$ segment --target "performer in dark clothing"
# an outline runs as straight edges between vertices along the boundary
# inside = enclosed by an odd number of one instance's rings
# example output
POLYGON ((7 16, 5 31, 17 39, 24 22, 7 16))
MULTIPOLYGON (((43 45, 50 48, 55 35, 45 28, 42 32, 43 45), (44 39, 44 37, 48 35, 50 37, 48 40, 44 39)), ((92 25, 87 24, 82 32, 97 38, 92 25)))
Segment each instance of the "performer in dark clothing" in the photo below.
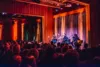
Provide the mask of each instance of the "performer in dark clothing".
POLYGON ((79 40, 80 40, 77 34, 74 34, 73 39, 73 41, 74 43, 78 41, 79 40))
POLYGON ((63 40, 63 43, 70 44, 70 40, 66 35, 65 33, 63 40))
POLYGON ((71 39, 73 39, 72 42, 73 47, 76 48, 76 45, 75 44, 79 43, 76 41, 80 40, 77 34, 74 34, 73 38, 71 39))
POLYGON ((57 39, 55 35, 54 35, 51 41, 52 42, 54 43, 52 44, 56 44, 57 43, 57 39))

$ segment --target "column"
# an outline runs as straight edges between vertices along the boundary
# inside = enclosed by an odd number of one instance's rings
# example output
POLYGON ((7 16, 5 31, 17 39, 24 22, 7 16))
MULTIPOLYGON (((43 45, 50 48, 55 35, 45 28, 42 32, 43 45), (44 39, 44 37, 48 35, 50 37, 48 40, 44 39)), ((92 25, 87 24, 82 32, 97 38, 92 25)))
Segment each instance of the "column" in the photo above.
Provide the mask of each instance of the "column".
POLYGON ((21 39, 23 42, 24 38, 24 23, 22 21, 21 26, 21 39))
POLYGON ((16 41, 17 39, 17 26, 18 20, 14 20, 13 29, 13 40, 16 41))
POLYGON ((0 23, 0 40, 2 40, 2 25, 0 23))

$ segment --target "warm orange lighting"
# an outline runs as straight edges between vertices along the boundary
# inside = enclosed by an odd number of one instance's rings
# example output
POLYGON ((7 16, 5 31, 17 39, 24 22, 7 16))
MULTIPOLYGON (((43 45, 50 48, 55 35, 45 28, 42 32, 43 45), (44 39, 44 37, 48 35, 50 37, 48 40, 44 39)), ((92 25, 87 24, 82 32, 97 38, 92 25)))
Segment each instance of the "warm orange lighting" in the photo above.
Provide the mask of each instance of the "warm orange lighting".
POLYGON ((14 19, 13 30, 13 40, 17 40, 17 22, 19 21, 15 20, 14 19))
POLYGON ((70 18, 70 34, 71 32, 70 36, 75 33, 74 32, 73 28, 74 30, 73 23, 74 25, 73 20, 73 15, 70 15, 69 20, 70 18))
POLYGON ((0 40, 2 40, 2 25, 0 23, 0 40))
POLYGON ((82 14, 81 12, 78 16, 78 33, 81 40, 83 40, 83 23, 82 14))
POLYGON ((85 7, 86 11, 86 42, 89 43, 89 37, 90 25, 90 6, 88 5, 85 7))
MULTIPOLYGON (((86 42, 89 43, 89 35, 88 34, 90 30, 90 5, 88 4, 83 3, 79 2, 82 4, 84 4, 85 7, 83 8, 78 9, 70 11, 71 12, 66 12, 55 15, 54 14, 54 18, 61 17, 61 16, 65 16, 77 13, 79 13, 79 18, 77 19, 79 20, 78 23, 78 32, 80 33, 78 33, 81 39, 85 39, 83 37, 83 23, 80 22, 83 22, 82 19, 83 21, 82 16, 81 14, 80 16, 81 12, 82 14, 85 10, 86 14, 86 37, 85 35, 86 39, 86 42)), ((64 24, 64 19, 62 19, 62 30, 61 28, 62 32, 63 35, 64 32, 64 28, 65 28, 63 24, 64 24)), ((73 27, 72 23, 70 27, 71 27, 71 31, 72 29, 72 25, 73 27)), ((56 27, 56 25, 54 26, 56 27)), ((56 28, 54 29, 56 30, 56 28)), ((56 31, 54 32, 56 33, 56 31)), ((55 19, 55 21, 56 21, 56 20, 55 19)))
POLYGON ((57 17, 55 17, 55 25, 54 23, 55 27, 54 25, 55 29, 55 34, 57 37, 57 17))
POLYGON ((38 22, 37 27, 37 34, 36 41, 39 42, 40 40, 40 26, 38 22))
POLYGON ((82 13, 85 9, 86 8, 81 8, 79 9, 73 10, 69 12, 59 13, 61 14, 54 15, 54 19, 56 17, 69 15, 69 14, 82 13))
POLYGON ((41 19, 37 19, 37 22, 40 23, 41 21, 41 19))
POLYGON ((65 32, 65 16, 62 16, 62 21, 61 32, 63 36, 65 32))
POLYGON ((21 26, 21 33, 22 31, 21 35, 21 37, 22 35, 21 40, 24 40, 24 23, 22 23, 21 26))

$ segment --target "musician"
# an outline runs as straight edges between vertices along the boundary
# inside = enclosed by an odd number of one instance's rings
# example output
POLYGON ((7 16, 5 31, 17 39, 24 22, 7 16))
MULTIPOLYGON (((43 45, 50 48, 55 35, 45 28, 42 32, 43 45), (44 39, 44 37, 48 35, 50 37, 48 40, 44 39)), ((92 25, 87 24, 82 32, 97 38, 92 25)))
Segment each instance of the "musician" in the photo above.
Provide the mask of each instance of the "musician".
POLYGON ((77 34, 74 34, 73 39, 74 44, 75 43, 79 40, 80 40, 77 34))
POLYGON ((76 46, 80 47, 83 41, 81 40, 80 39, 77 34, 74 34, 73 39, 72 43, 73 41, 73 45, 76 49, 78 47, 76 46))
POLYGON ((52 42, 54 43, 52 44, 56 44, 57 42, 57 37, 54 35, 51 41, 52 42))
POLYGON ((70 44, 70 40, 66 35, 66 33, 63 38, 63 43, 65 43, 70 44))

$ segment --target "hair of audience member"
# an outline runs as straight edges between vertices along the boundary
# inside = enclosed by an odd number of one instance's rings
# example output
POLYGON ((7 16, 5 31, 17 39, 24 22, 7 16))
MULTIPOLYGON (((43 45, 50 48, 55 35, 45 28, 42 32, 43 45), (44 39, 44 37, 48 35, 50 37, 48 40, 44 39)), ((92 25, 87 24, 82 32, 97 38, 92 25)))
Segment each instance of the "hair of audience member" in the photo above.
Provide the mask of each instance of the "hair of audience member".
POLYGON ((69 50, 65 53, 64 58, 64 63, 67 64, 77 64, 79 60, 79 55, 77 51, 75 50, 69 50))
POLYGON ((93 64, 100 64, 100 57, 94 57, 93 60, 93 64))
POLYGON ((85 50, 86 49, 88 48, 88 44, 86 42, 84 45, 85 50))
POLYGON ((5 44, 5 49, 6 51, 10 50, 11 47, 9 43, 7 41, 5 44))
POLYGON ((62 48, 62 53, 66 53, 68 49, 68 45, 64 45, 62 48))
POLYGON ((22 60, 22 57, 19 55, 15 55, 13 58, 16 65, 17 62, 17 64, 21 64, 22 60))
POLYGON ((28 56, 30 52, 29 49, 24 49, 22 52, 22 56, 24 57, 28 56))
POLYGON ((56 53, 61 53, 61 48, 56 48, 56 53))
POLYGON ((28 56, 27 56, 26 60, 27 62, 26 63, 27 67, 37 67, 36 62, 36 60, 34 56, 32 55, 28 56))
POLYGON ((13 53, 16 54, 20 54, 20 45, 19 44, 15 44, 13 47, 13 53))
POLYGON ((75 42, 76 49, 79 50, 81 45, 82 44, 76 43, 75 42))
POLYGON ((46 53, 48 56, 52 56, 55 52, 55 50, 52 45, 48 45, 48 48, 46 49, 46 53))
POLYGON ((39 56, 39 51, 35 48, 32 48, 30 51, 30 55, 34 55, 34 56, 37 60, 39 56))
POLYGON ((69 49, 73 49, 72 46, 69 46, 69 49))
POLYGON ((59 41, 57 44, 57 47, 61 47, 59 46, 61 45, 59 41))

